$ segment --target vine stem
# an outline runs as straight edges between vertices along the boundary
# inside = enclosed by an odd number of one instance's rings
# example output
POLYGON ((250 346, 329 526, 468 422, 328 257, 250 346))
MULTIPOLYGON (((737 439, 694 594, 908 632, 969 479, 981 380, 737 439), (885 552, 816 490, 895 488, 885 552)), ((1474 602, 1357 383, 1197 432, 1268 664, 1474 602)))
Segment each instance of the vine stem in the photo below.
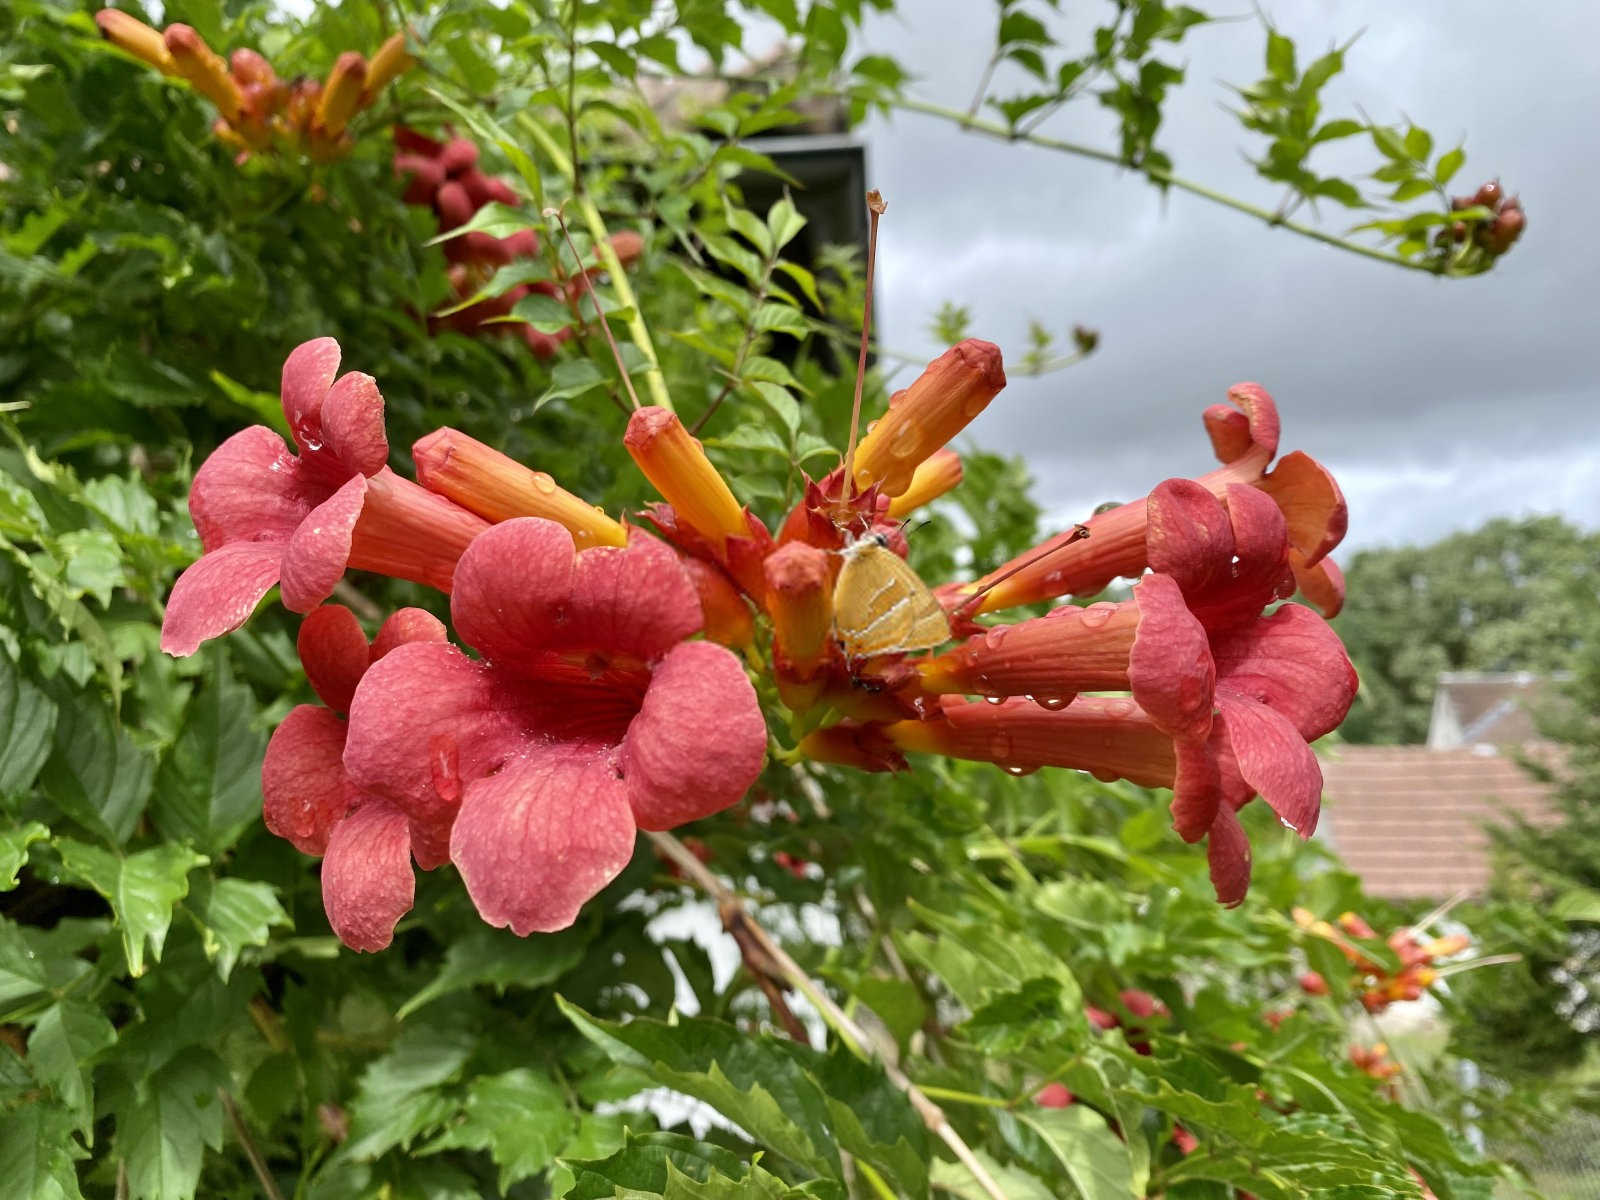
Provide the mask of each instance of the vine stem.
POLYGON ((1009 142, 1022 142, 1140 172, 1155 181, 1254 217, 1271 227, 1281 228, 1333 247, 1377 261, 1432 275, 1447 274, 1424 262, 1410 260, 1393 253, 1370 247, 1286 218, 1273 211, 1176 175, 1164 168, 1131 164, 1113 152, 1028 131, 1015 131, 1004 125, 951 108, 911 97, 901 96, 890 101, 896 108, 945 119, 967 130, 1009 142))
POLYGON ((217 1094, 229 1122, 268 1200, 285 1200, 279 1189, 247 1128, 232 1096, 224 1087, 217 1087, 217 1094))
MULTIPOLYGON (((715 900, 726 921, 737 920, 792 986, 804 995, 844 1044, 859 1057, 873 1058, 871 1037, 828 996, 826 992, 753 917, 740 899, 676 838, 666 832, 646 832, 650 840, 691 880, 715 900)), ((891 1083, 905 1094, 926 1126, 947 1145, 991 1200, 1009 1200, 1004 1191, 949 1122, 942 1109, 884 1055, 876 1056, 891 1083)))
POLYGON ((578 188, 572 161, 544 128, 527 113, 518 113, 517 121, 561 174, 574 184, 573 201, 595 246, 595 252, 607 271, 618 300, 631 314, 626 322, 631 339, 643 354, 648 364, 645 381, 653 403, 670 411, 674 410, 655 348, 635 294, 624 269, 609 239, 609 234, 599 210, 587 193, 578 188))

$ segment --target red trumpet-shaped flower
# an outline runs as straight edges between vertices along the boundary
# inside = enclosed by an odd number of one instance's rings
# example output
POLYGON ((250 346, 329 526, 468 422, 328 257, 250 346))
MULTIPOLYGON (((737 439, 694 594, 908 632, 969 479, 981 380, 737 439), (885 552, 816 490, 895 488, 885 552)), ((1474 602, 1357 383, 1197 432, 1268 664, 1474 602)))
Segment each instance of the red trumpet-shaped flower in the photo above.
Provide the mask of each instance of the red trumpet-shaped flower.
POLYGON ((1339 725, 1353 701, 1358 681, 1340 640, 1322 618, 1302 605, 1286 604, 1265 618, 1258 616, 1264 605, 1294 590, 1285 515, 1261 491, 1234 483, 1225 490, 1226 507, 1204 487, 1192 481, 1172 479, 1151 493, 1152 564, 1176 579, 1188 605, 1206 627, 1217 672, 1214 719, 1208 737, 1176 741, 1177 765, 1173 811, 1175 829, 1188 840, 1211 837, 1213 879, 1223 900, 1237 901, 1249 883, 1249 857, 1224 850, 1245 841, 1234 812, 1256 794, 1261 795, 1288 827, 1309 838, 1317 821, 1322 783, 1320 767, 1308 744, 1339 725))
POLYGON ((695 586, 671 549, 636 530, 626 548, 600 547, 578 552, 564 527, 540 518, 517 518, 482 533, 462 557, 456 573, 451 612, 458 635, 482 654, 481 662, 448 645, 403 646, 373 666, 354 695, 344 763, 355 786, 387 801, 408 819, 415 857, 424 867, 448 857, 457 866, 483 919, 521 933, 562 928, 631 858, 636 829, 665 829, 718 812, 739 800, 761 770, 767 734, 754 691, 737 659, 719 644, 685 641, 703 626, 695 586), (448 825, 448 843, 435 835, 448 825))
POLYGON ((371 376, 352 371, 336 379, 341 348, 329 337, 299 345, 287 358, 282 373, 282 405, 294 438, 296 454, 271 429, 254 425, 229 438, 200 466, 188 504, 204 553, 175 582, 163 622, 162 649, 179 657, 193 653, 203 641, 240 627, 269 588, 279 583, 286 607, 305 613, 327 598, 347 567, 374 570, 448 590, 455 560, 486 522, 388 471, 382 396, 371 376))
MULTIPOLYGON (((1279 419, 1275 402, 1259 385, 1245 383, 1229 388, 1230 405, 1213 405, 1203 416, 1215 452, 1224 465, 1193 482, 1220 497, 1233 485, 1247 484, 1270 496, 1286 518, 1291 567, 1302 591, 1332 617, 1343 598, 1343 579, 1325 557, 1346 533, 1347 510, 1342 493, 1330 473, 1302 451, 1290 452, 1268 471, 1279 444, 1279 419)), ((981 613, 1071 594, 1094 595, 1117 577, 1137 577, 1151 562, 1146 541, 1158 529, 1143 499, 1096 514, 1084 522, 1091 534, 1085 539, 1071 530, 1001 566, 976 583, 946 587, 951 603, 994 582, 976 607, 981 613)))
POLYGON ((356 688, 368 667, 400 644, 446 641, 444 625, 423 610, 407 607, 390 616, 370 645, 350 610, 332 604, 312 611, 302 624, 296 644, 309 681, 324 705, 300 705, 291 710, 272 734, 262 766, 263 816, 268 829, 310 855, 326 855, 322 873, 324 904, 333 930, 345 944, 360 950, 377 950, 389 944, 395 923, 412 906, 414 887, 409 864, 410 839, 404 816, 385 801, 361 792, 348 777, 342 761, 348 727, 343 715, 349 711, 356 688))

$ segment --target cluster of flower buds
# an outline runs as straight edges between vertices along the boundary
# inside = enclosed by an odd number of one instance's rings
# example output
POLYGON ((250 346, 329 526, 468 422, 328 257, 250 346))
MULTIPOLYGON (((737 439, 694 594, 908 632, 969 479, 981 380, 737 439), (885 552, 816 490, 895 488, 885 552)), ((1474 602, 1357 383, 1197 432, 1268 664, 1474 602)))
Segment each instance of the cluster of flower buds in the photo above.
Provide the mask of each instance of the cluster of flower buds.
MULTIPOLYGON (((1379 935, 1357 913, 1345 912, 1333 923, 1318 919, 1306 909, 1297 908, 1292 911, 1297 926, 1334 944, 1352 967, 1351 989, 1356 991, 1364 1008, 1370 1013, 1380 1013, 1397 1001, 1417 1001, 1438 978, 1436 962, 1462 953, 1470 946, 1470 938, 1461 934, 1424 939, 1408 926, 1395 929, 1384 942, 1398 960, 1398 969, 1381 962, 1369 943, 1378 943, 1379 935)), ((1308 995, 1328 995, 1330 990, 1327 980, 1316 971, 1307 971, 1298 978, 1299 986, 1308 995)))
POLYGON ((1526 216, 1517 196, 1506 197, 1498 180, 1484 183, 1473 195, 1453 197, 1451 203, 1452 211, 1465 214, 1480 209, 1487 209, 1487 215, 1458 218, 1442 236, 1459 244, 1471 239, 1474 245, 1492 258, 1505 254, 1523 233, 1526 225, 1526 216))
POLYGON ((415 63, 405 48, 405 34, 397 33, 384 42, 370 59, 352 50, 339 55, 324 82, 302 77, 289 82, 280 78, 263 55, 246 48, 235 49, 226 61, 190 26, 175 22, 159 32, 128 14, 109 7, 97 13, 95 21, 106 40, 171 77, 181 78, 216 107, 219 115, 212 128, 220 140, 237 151, 240 163, 256 152, 301 153, 321 163, 344 155, 353 144, 347 128, 354 115, 372 105, 384 87, 415 63))
POLYGON ((1355 671, 1323 616, 1301 604, 1262 610, 1298 591, 1330 616, 1342 603, 1343 579, 1326 555, 1345 533, 1346 504, 1331 474, 1302 452, 1277 459, 1277 406, 1258 385, 1238 385, 1204 419, 1222 467, 1196 479, 1168 479, 1142 500, 1109 509, 976 581, 927 590, 903 563, 905 514, 960 483, 960 462, 945 446, 1000 393, 1006 382, 997 346, 970 338, 943 354, 890 403, 842 468, 808 485, 802 501, 773 533, 744 507, 675 414, 652 406, 633 414, 624 444, 665 501, 646 515, 668 541, 699 562, 708 633, 735 645, 752 636, 751 608, 766 618, 776 690, 790 710, 801 756, 868 770, 905 770, 909 751, 995 763, 1016 775, 1052 765, 1174 790, 1174 826, 1187 841, 1206 839, 1218 898, 1236 904, 1248 888, 1251 853, 1235 811, 1259 792, 1286 825, 1309 837, 1320 806, 1321 773, 1309 743, 1340 723, 1355 696, 1355 671), (1091 597, 1119 577, 1141 578, 1128 600, 1058 606, 1046 616, 1000 624, 979 624, 979 615, 1071 595, 1091 597), (931 658, 911 656, 955 635, 965 640, 931 658))
POLYGON ((293 709, 274 732, 263 765, 264 818, 269 829, 323 860, 324 904, 336 935, 357 950, 384 948, 414 897, 414 869, 454 863, 483 919, 521 934, 563 928, 631 859, 638 830, 664 830, 721 811, 742 798, 765 762, 767 731, 754 689, 738 658, 720 644, 694 639, 704 625, 695 575, 665 543, 625 526, 535 471, 452 429, 439 429, 413 446, 416 482, 391 471, 379 386, 364 373, 338 374, 340 347, 326 337, 297 347, 283 366, 282 403, 294 446, 266 427, 250 427, 224 442, 197 471, 188 505, 205 553, 178 578, 163 623, 162 648, 180 656, 242 624, 275 583, 287 608, 304 614, 297 650, 319 701, 293 709), (371 641, 348 609, 325 603, 350 567, 415 581, 449 593, 453 632, 477 657, 451 644, 443 623, 418 608, 394 613, 371 641))
POLYGON ((1374 1079, 1384 1082, 1390 1081, 1402 1071, 1401 1065, 1390 1057, 1387 1044, 1381 1041, 1369 1047, 1353 1046, 1348 1051, 1350 1061, 1356 1068, 1374 1079))
MULTIPOLYGON (((510 206, 520 203, 517 194, 505 183, 484 173, 479 166, 479 149, 471 140, 453 135, 443 142, 401 126, 395 128, 394 171, 405 182, 404 201, 433 211, 440 234, 460 229, 489 202, 510 206)), ((525 322, 504 320, 524 297, 537 292, 560 299, 579 316, 586 286, 583 275, 596 276, 604 267, 595 263, 565 279, 528 281, 434 319, 431 325, 467 333, 498 330, 519 335, 539 358, 549 359, 573 333, 572 325, 548 334, 525 322)), ((461 302, 480 293, 498 268, 540 255, 540 239, 528 228, 501 238, 482 231, 468 231, 443 243, 452 290, 461 302)), ((610 243, 623 267, 633 264, 643 251, 643 239, 636 232, 626 231, 611 236, 610 243)))

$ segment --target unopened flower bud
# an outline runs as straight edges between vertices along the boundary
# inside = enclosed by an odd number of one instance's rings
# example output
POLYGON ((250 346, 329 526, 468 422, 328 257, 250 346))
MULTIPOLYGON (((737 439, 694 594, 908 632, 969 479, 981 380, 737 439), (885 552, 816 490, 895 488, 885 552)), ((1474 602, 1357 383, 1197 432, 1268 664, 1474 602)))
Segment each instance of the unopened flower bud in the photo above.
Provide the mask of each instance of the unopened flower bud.
POLYGON ((826 551, 798 540, 786 544, 766 558, 764 569, 778 653, 786 665, 802 676, 810 675, 826 654, 832 615, 830 555, 826 551))
POLYGON ((228 71, 226 64, 193 28, 185 24, 177 23, 168 26, 163 35, 166 47, 172 57, 177 73, 214 104, 223 118, 231 124, 237 123, 242 115, 243 99, 238 85, 228 71))
POLYGON ((170 76, 178 75, 178 69, 161 33, 129 14, 115 9, 106 8, 96 14, 95 21, 103 37, 114 45, 170 76))
POLYGON ((697 439, 692 436, 675 413, 658 406, 646 406, 632 413, 624 439, 625 447, 645 476, 670 505, 681 522, 721 547, 728 538, 749 537, 749 526, 742 508, 697 439))
POLYGON ((316 130, 325 137, 336 138, 342 134, 350 118, 358 108, 366 83, 368 69, 366 59, 358 52, 351 51, 340 54, 329 74, 315 118, 316 130))
POLYGON ((368 105, 388 83, 414 65, 416 61, 406 50, 404 33, 396 33, 384 42, 374 54, 368 66, 363 103, 368 105))
POLYGON ((1000 349, 992 343, 969 338, 938 357, 910 387, 891 396, 888 409, 858 444, 853 464, 854 486, 860 492, 876 484, 883 493, 895 498, 908 489, 917 466, 967 426, 1006 385, 1000 349))

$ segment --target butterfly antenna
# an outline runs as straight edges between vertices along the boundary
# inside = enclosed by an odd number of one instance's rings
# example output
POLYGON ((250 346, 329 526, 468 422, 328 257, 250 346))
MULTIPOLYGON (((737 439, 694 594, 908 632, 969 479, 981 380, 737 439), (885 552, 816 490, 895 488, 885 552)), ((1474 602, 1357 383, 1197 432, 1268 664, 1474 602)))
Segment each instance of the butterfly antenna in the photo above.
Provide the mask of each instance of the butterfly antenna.
POLYGON ((608 345, 613 355, 634 410, 639 410, 641 406, 629 373, 609 326, 605 313, 588 271, 583 268, 583 262, 573 242, 560 208, 546 208, 543 214, 546 218, 554 218, 560 227, 565 241, 572 254, 581 279, 594 306, 608 345))
POLYGON ((848 504, 854 493, 853 467, 858 438, 865 372, 868 353, 874 283, 876 246, 879 221, 887 206, 880 192, 874 188, 866 194, 866 201, 869 212, 869 239, 866 268, 864 308, 849 437, 843 464, 844 478, 840 495, 840 504, 848 504))
POLYGON ((1052 546, 1005 570, 962 601, 949 615, 952 620, 967 616, 983 596, 1001 583, 1064 548, 1089 537, 1091 530, 1085 525, 1080 523, 1075 525, 1067 538, 1056 545, 1052 546))

